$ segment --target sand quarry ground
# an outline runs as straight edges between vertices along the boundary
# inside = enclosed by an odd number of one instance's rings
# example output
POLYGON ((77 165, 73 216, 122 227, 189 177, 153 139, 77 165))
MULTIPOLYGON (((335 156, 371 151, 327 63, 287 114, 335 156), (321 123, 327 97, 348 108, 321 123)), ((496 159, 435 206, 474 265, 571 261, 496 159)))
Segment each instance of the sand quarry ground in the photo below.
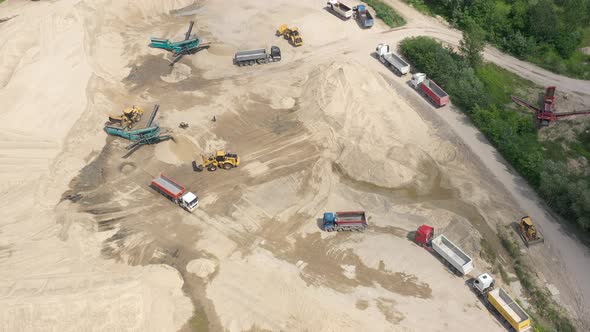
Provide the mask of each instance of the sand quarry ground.
MULTIPOLYGON (((494 231, 496 225, 514 222, 522 213, 511 197, 464 144, 432 114, 437 111, 396 76, 370 55, 386 28, 380 21, 369 31, 361 30, 354 21, 342 21, 324 9, 322 1, 203 1, 89 1, 64 0, 43 2, 7 1, 0 6, 1 17, 11 18, 0 24, 0 100, 0 188, 2 215, 0 226, 0 329, 4 331, 143 331, 196 330, 423 331, 506 330, 465 284, 467 279, 454 275, 436 257, 411 242, 411 232, 424 223, 435 226, 475 258, 476 274, 490 268, 478 257, 483 236, 503 255, 494 231), (102 128, 107 116, 133 104, 149 110, 155 102, 161 105, 157 122, 175 136, 174 140, 128 152, 123 138, 107 137, 102 128), (213 46, 170 67, 168 53, 147 47, 150 36, 181 38, 190 20, 196 20, 195 31, 213 46), (149 188, 150 179, 163 172, 198 194, 202 203, 193 214, 187 213, 149 188), (367 210, 371 229, 365 233, 325 233, 320 228, 320 219, 324 211, 367 210), (220 147, 241 154, 242 166, 231 171, 194 173, 190 162, 220 147), (242 68, 231 64, 235 50, 281 46, 283 62, 242 68), (305 45, 294 49, 273 33, 282 22, 302 27, 305 45), (189 129, 177 128, 180 121, 189 122, 189 129)), ((571 300, 564 286, 562 302, 571 300)), ((506 287, 518 296, 516 283, 506 287)))

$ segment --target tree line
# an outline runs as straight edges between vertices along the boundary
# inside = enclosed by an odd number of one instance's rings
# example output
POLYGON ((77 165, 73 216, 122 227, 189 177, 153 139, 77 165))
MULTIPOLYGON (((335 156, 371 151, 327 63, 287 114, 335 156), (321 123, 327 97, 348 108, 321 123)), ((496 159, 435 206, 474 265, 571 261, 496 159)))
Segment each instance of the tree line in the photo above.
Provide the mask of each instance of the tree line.
POLYGON ((417 70, 425 73, 448 92, 454 104, 461 108, 514 168, 527 180, 556 212, 566 219, 573 222, 586 231, 590 232, 590 162, 584 154, 590 155, 590 126, 579 133, 577 140, 568 146, 576 146, 576 150, 550 141, 539 140, 535 117, 531 114, 523 114, 507 108, 511 94, 516 89, 525 90, 533 84, 493 65, 482 63, 480 52, 484 45, 480 40, 478 28, 470 27, 476 31, 472 34, 465 33, 459 53, 444 47, 436 41, 428 37, 416 37, 403 40, 400 44, 400 51, 413 65, 417 70), (585 167, 571 167, 568 162, 572 158, 586 158, 585 167), (549 144, 555 148, 548 149, 549 144))
POLYGON ((491 43, 521 59, 532 61, 552 71, 590 80, 590 57, 580 52, 577 48, 590 45, 582 45, 585 33, 590 35, 590 0, 452 0, 406 0, 417 8, 441 15, 455 25, 462 29, 475 25, 481 27, 485 32, 485 39, 491 43))

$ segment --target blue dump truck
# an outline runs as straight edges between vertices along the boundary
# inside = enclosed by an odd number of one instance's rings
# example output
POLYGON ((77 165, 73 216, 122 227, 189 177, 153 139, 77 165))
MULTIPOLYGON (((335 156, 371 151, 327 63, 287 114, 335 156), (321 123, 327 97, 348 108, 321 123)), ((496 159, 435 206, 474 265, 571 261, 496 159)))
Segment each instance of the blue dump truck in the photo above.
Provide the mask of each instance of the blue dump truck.
POLYGON ((373 17, 366 6, 364 5, 359 5, 355 7, 354 6, 355 18, 360 24, 363 28, 370 28, 373 26, 374 22, 373 17))
POLYGON ((368 227, 365 211, 349 211, 345 212, 328 212, 324 213, 323 220, 323 229, 328 232, 337 231, 357 231, 361 232, 365 231, 368 227))

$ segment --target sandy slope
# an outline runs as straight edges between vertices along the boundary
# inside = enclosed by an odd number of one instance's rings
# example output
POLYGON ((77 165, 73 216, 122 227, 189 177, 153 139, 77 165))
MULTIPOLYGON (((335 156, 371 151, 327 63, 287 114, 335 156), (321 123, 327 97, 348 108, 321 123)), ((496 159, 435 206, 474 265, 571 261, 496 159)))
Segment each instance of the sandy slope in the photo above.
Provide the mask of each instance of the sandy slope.
MULTIPOLYGON (((69 211, 67 206, 54 210, 69 181, 85 163, 89 152, 103 144, 104 139, 98 128, 84 131, 85 122, 77 120, 91 109, 87 93, 93 74, 101 73, 88 49, 93 47, 88 37, 85 4, 79 1, 39 2, 8 1, 0 5, 1 17, 17 15, 0 26, 0 64, 0 100, 5 101, 0 112, 0 204, 4 215, 0 220, 0 266, 0 323, 2 331, 67 331, 96 330, 111 331, 120 329, 157 331, 179 329, 192 312, 190 301, 181 293, 182 280, 176 271, 167 266, 131 267, 104 260, 100 254, 100 242, 109 234, 96 234, 86 216, 69 211), (75 124, 80 130, 70 131, 75 124)), ((155 0, 151 12, 167 9, 155 0)))

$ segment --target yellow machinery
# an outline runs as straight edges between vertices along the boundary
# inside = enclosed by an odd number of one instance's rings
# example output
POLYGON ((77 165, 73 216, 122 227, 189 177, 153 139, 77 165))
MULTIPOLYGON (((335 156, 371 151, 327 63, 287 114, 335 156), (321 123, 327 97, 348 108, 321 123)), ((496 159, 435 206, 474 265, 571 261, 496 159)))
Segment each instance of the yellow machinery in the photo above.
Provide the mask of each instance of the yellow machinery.
POLYGON ((227 153, 223 150, 218 150, 214 156, 213 155, 206 158, 202 155, 203 164, 196 166, 194 161, 193 166, 197 171, 201 171, 206 168, 209 171, 216 171, 219 167, 228 170, 239 166, 240 160, 239 156, 237 154, 227 153))
POLYGON ((298 28, 289 28, 286 24, 282 24, 276 32, 277 36, 282 36, 286 39, 290 41, 290 43, 294 46, 300 46, 303 44, 303 40, 301 35, 298 30, 298 28))
POLYGON ((124 127, 132 128, 134 124, 140 121, 143 113, 143 109, 136 106, 132 106, 124 109, 122 115, 114 116, 109 116, 109 121, 112 123, 117 123, 124 127))
POLYGON ((544 239, 541 234, 536 228, 533 224, 532 217, 526 216, 521 219, 519 226, 519 233, 526 245, 528 247, 535 244, 544 243, 544 239))

